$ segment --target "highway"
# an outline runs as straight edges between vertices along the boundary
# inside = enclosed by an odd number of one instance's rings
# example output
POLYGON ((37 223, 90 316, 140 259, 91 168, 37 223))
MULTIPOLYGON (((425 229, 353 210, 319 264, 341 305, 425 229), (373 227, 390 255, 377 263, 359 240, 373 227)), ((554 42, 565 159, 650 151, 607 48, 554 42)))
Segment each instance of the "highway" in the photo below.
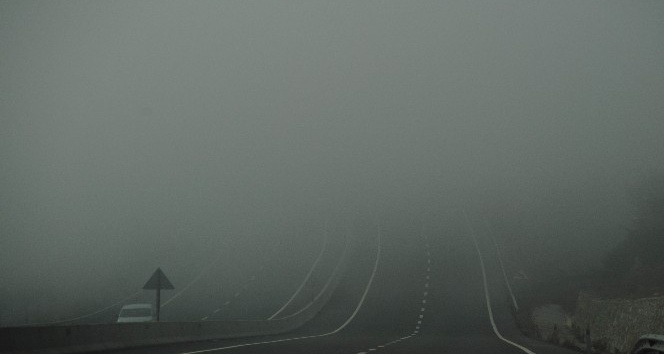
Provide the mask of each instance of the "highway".
POLYGON ((523 337, 513 323, 510 311, 512 305, 498 261, 488 235, 473 228, 477 221, 463 218, 460 212, 426 221, 419 219, 383 221, 379 227, 368 223, 354 230, 360 240, 352 250, 348 271, 328 303, 314 319, 297 330, 283 335, 157 346, 118 351, 116 353, 281 353, 344 353, 355 354, 380 352, 389 353, 530 353, 553 354, 575 352, 523 337))

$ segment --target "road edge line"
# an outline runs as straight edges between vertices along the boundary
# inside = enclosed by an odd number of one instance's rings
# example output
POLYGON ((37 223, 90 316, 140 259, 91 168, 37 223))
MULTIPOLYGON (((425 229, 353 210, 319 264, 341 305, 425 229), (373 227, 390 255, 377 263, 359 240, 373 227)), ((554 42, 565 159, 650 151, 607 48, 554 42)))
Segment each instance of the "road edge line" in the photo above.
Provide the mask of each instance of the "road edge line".
POLYGON ((490 299, 484 262, 483 257, 476 238, 465 209, 462 209, 465 219, 468 228, 476 250, 477 252, 481 267, 485 297, 488 312, 491 325, 494 332, 499 339, 521 350, 526 353, 531 354, 536 354, 536 353, 521 345, 511 341, 502 336, 498 330, 494 320, 490 299))

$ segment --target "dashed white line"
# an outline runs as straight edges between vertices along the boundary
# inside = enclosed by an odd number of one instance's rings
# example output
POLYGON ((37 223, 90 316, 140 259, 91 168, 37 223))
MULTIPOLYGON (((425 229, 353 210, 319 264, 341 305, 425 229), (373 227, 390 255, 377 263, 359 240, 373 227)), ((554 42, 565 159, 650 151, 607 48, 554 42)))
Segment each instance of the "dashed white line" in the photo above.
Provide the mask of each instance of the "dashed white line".
POLYGON ((220 311, 220 308, 217 308, 217 309, 212 312, 215 313, 216 313, 220 311))
POLYGON ((223 304, 226 305, 230 304, 230 301, 227 301, 223 304))

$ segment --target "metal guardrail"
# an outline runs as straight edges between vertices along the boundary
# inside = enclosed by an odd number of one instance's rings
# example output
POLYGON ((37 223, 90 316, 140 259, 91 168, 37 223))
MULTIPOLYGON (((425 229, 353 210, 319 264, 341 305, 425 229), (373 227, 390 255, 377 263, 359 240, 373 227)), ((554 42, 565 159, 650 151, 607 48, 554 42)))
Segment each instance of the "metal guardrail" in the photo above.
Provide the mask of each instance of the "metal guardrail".
POLYGON ((653 354, 664 353, 664 335, 654 334, 647 334, 640 337, 637 341, 630 353, 633 354, 653 354))

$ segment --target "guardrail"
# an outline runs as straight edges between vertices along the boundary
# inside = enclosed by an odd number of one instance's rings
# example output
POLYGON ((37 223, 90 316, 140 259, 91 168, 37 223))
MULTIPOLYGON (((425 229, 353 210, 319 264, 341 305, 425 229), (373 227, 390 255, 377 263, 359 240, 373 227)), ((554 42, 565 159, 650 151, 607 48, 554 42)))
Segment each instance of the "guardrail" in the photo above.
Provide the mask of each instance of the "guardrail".
POLYGON ((649 354, 664 353, 664 335, 652 334, 647 334, 640 337, 630 353, 633 354, 649 354))
MULTIPOLYGON (((340 255, 341 270, 331 275, 330 287, 317 300, 295 315, 279 319, 256 321, 216 321, 194 322, 157 322, 59 326, 13 327, 0 328, 0 353, 75 353, 121 349, 143 346, 220 339, 226 339, 279 334, 294 330, 314 318, 328 301, 344 275, 348 262, 348 251, 340 255)), ((347 242, 352 244, 355 240, 351 237, 347 242)))

